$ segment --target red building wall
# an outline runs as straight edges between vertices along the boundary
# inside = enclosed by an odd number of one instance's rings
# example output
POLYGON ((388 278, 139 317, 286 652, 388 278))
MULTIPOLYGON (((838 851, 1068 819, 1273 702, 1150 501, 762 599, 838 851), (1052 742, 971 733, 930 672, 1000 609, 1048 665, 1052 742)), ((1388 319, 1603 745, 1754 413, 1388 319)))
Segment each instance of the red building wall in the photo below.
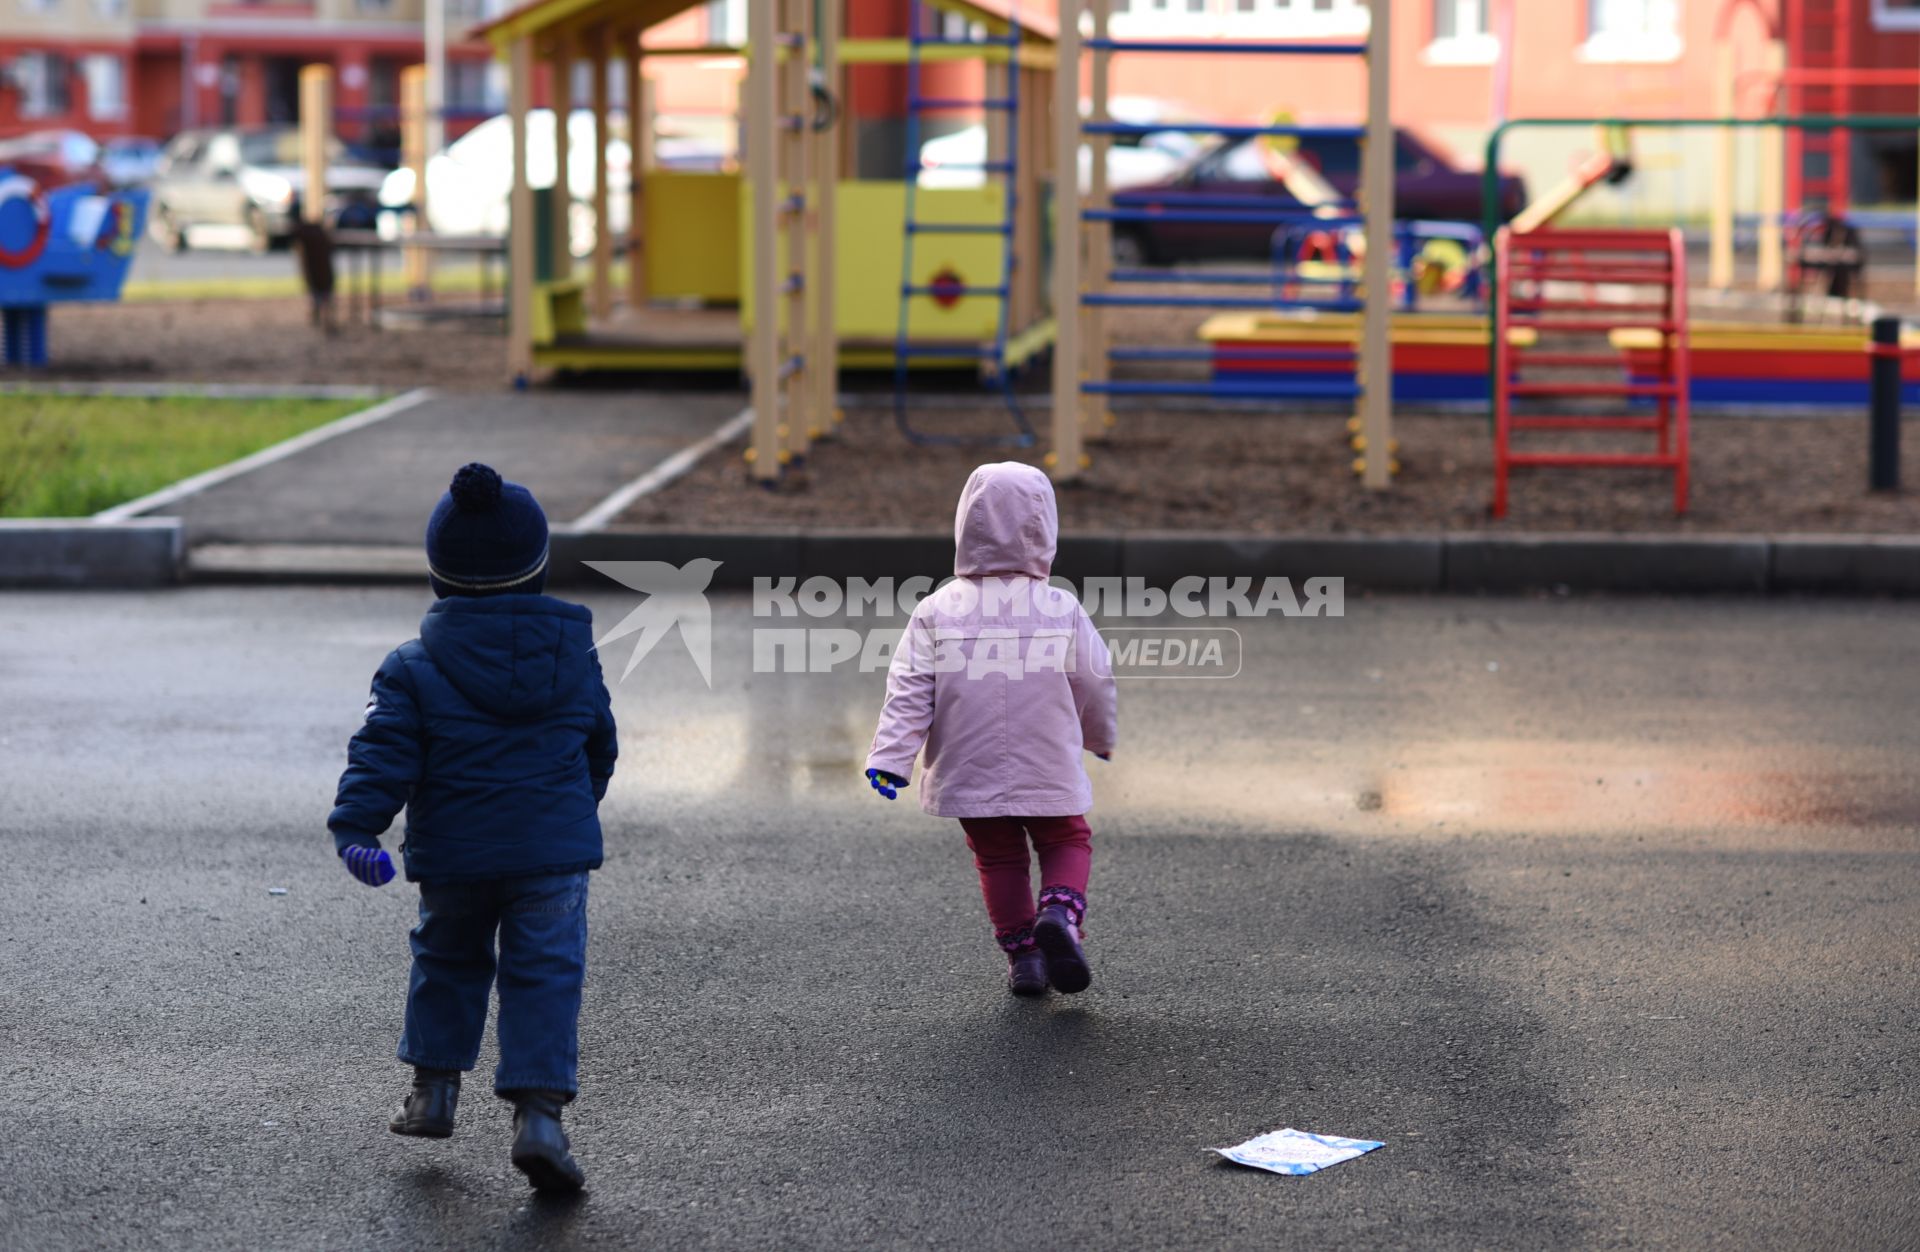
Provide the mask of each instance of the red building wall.
POLYGON ((0 137, 51 129, 76 129, 98 136, 140 133, 137 128, 138 110, 131 91, 136 72, 132 48, 126 41, 18 39, 0 39, 0 65, 10 65, 21 53, 45 51, 63 56, 73 67, 69 85, 69 109, 57 114, 26 115, 22 112, 20 94, 10 87, 0 88, 0 137), (127 106, 120 118, 98 118, 92 117, 86 80, 78 70, 80 58, 103 54, 121 59, 127 106))

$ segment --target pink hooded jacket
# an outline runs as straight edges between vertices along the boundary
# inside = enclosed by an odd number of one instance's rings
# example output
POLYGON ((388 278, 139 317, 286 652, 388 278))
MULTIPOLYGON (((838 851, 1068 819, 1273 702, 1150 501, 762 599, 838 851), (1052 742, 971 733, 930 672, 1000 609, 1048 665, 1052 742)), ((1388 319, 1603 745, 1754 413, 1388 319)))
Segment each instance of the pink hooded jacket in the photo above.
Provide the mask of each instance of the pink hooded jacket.
POLYGON ((1036 467, 1011 462, 979 466, 968 479, 956 511, 955 578, 918 604, 891 662, 885 702, 866 766, 911 779, 915 758, 925 746, 922 808, 945 817, 1066 816, 1086 813, 1093 799, 1081 752, 1110 753, 1117 740, 1117 701, 1109 651, 1075 596, 1048 584, 1058 533, 1057 507, 1051 481, 1036 467))

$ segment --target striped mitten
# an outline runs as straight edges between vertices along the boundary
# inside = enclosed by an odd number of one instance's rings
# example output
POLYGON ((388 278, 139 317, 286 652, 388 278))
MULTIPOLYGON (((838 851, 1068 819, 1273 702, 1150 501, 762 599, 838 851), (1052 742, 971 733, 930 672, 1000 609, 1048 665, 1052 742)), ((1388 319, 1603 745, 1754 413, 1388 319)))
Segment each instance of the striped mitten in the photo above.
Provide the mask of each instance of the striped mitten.
POLYGON ((340 856, 348 872, 359 881, 371 887, 382 886, 394 878, 395 870, 389 854, 382 848, 359 845, 352 845, 341 851, 340 856))

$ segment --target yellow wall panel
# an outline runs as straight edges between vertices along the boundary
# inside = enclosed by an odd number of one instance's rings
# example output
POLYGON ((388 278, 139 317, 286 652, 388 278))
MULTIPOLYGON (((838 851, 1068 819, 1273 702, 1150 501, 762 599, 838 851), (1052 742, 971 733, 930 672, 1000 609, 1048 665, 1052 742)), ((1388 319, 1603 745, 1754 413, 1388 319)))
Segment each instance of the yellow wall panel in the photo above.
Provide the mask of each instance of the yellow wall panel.
MULTIPOLYGON (((837 265, 839 334, 846 339, 892 340, 898 332, 906 187, 899 181, 842 181, 838 189, 837 265)), ((951 271, 966 286, 994 286, 1000 282, 1005 237, 994 235, 918 235, 914 244, 914 285, 929 285, 941 271, 951 271)), ((946 309, 925 296, 915 297, 909 311, 909 334, 916 341, 990 341, 996 333, 1002 302, 986 297, 965 297, 946 309)), ((995 186, 959 189, 923 189, 916 193, 916 219, 924 223, 996 224, 1004 217, 1003 191, 995 186)), ((742 270, 751 263, 751 238, 744 208, 736 207, 738 251, 742 270)), ((742 299, 742 327, 752 326, 751 299, 742 299)))
POLYGON ((647 292, 651 299, 698 299, 713 303, 735 303, 742 299, 743 182, 739 174, 655 171, 646 175, 644 201, 647 292))

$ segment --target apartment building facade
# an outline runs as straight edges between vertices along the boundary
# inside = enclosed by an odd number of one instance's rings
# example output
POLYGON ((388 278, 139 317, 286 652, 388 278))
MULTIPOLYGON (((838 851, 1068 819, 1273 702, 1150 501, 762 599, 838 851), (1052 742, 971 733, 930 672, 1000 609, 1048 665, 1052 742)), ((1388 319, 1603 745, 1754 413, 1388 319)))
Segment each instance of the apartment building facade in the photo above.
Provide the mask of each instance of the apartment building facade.
MULTIPOLYGON (((423 0, 0 0, 0 136, 67 127, 98 135, 141 134, 162 137, 192 126, 274 124, 296 120, 300 66, 327 63, 336 69, 337 127, 346 138, 379 143, 382 131, 393 129, 400 68, 423 59, 423 0)), ((477 119, 495 106, 486 47, 457 39, 449 49, 448 106, 477 119)), ((448 30, 459 33, 485 16, 481 0, 448 0, 448 30)))

